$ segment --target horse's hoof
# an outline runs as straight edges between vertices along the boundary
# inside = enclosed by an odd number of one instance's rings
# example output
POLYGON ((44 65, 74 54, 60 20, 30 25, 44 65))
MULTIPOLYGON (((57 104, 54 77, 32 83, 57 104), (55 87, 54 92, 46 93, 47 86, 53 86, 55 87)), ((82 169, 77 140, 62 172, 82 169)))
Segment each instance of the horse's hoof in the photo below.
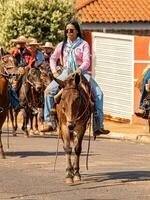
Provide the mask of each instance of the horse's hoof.
POLYGON ((17 135, 17 133, 13 133, 13 137, 16 137, 17 135))
POLYGON ((39 132, 40 137, 41 136, 44 136, 46 134, 43 132, 39 132))
POLYGON ((1 159, 5 159, 6 158, 4 153, 1 154, 1 159))
POLYGON ((30 134, 31 136, 34 135, 34 131, 32 130, 30 130, 29 132, 29 136, 30 134))
POLYGON ((65 179, 65 183, 68 184, 72 184, 73 182, 73 178, 71 176, 69 179, 69 177, 65 179))
POLYGON ((26 134, 25 132, 24 137, 29 138, 29 134, 27 132, 26 134))
POLYGON ((80 182, 81 180, 81 176, 80 175, 76 175, 73 177, 73 181, 76 182, 80 182))
POLYGON ((34 133, 34 134, 39 135, 40 135, 40 131, 39 130, 35 130, 34 133))

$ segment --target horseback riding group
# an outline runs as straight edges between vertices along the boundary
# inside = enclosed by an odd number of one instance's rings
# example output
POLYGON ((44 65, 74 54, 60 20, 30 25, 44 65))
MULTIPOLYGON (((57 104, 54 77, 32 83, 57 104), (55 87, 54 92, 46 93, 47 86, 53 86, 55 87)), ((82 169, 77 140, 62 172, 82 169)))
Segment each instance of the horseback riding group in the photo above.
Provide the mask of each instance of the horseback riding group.
MULTIPOLYGON (((46 42, 45 45, 40 48, 40 44, 34 39, 21 36, 17 39, 11 41, 16 44, 16 48, 10 50, 11 59, 9 59, 14 61, 13 65, 6 64, 6 56, 2 56, 1 61, 1 80, 6 80, 8 87, 8 93, 6 89, 7 85, 4 88, 2 93, 1 82, 0 80, 0 95, 2 95, 0 99, 0 119, 4 112, 6 118, 6 110, 10 108, 15 112, 15 119, 21 108, 23 112, 23 124, 22 128, 28 136, 27 124, 30 119, 31 123, 31 129, 33 117, 38 115, 40 107, 44 112, 45 127, 40 132, 45 132, 56 131, 57 126, 58 128, 60 137, 62 138, 67 161, 66 172, 66 181, 71 182, 76 180, 80 180, 79 165, 79 159, 82 147, 82 140, 90 120, 91 118, 94 137, 101 134, 107 134, 111 131, 104 129, 103 97, 103 93, 100 87, 89 73, 88 70, 90 66, 90 49, 89 45, 82 37, 79 24, 76 20, 71 20, 65 25, 64 36, 64 40, 57 45, 55 49, 50 42, 46 42), (73 163, 71 161, 71 154, 72 150, 71 143, 72 141, 75 153, 75 159, 73 163), (8 76, 12 69, 16 69, 15 76, 8 76), (2 101, 4 95, 7 95, 3 103, 2 101), (44 52, 40 51, 43 47, 44 52)), ((17 120, 13 126, 15 131, 17 128, 17 120)), ((2 147, 1 139, 0 141, 0 146, 2 147)))

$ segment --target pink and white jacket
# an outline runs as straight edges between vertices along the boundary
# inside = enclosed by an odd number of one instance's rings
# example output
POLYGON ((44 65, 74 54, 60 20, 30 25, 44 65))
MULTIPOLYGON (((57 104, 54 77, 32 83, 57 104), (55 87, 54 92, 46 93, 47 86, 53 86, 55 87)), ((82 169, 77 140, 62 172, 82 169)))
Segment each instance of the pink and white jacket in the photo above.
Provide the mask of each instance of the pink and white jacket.
MULTIPOLYGON (((82 40, 82 41, 78 46, 73 49, 75 54, 76 62, 77 66, 81 69, 83 70, 81 71, 86 71, 90 66, 90 48, 88 43, 84 40, 82 40)), ((58 59, 62 60, 61 57, 61 51, 63 42, 60 42, 55 49, 55 50, 51 56, 50 61, 50 66, 53 74, 54 73, 57 71, 57 63, 58 59)), ((64 47, 63 54, 63 67, 67 68, 68 70, 71 69, 70 63, 68 55, 69 53, 72 49, 65 45, 64 47)), ((71 41, 67 40, 68 44, 69 42, 72 46, 71 41)), ((76 42, 75 40, 74 44, 76 42)))

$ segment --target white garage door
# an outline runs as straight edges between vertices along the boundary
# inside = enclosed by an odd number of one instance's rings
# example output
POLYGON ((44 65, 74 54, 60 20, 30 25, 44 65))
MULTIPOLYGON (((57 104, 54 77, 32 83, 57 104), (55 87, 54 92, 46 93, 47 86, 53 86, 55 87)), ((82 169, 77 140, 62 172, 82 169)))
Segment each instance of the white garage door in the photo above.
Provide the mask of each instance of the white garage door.
POLYGON ((98 33, 92 33, 93 55, 93 61, 92 65, 94 70, 93 72, 95 79, 102 89, 104 93, 104 113, 116 117, 131 119, 133 112, 133 59, 134 37, 130 36, 114 34, 98 33))

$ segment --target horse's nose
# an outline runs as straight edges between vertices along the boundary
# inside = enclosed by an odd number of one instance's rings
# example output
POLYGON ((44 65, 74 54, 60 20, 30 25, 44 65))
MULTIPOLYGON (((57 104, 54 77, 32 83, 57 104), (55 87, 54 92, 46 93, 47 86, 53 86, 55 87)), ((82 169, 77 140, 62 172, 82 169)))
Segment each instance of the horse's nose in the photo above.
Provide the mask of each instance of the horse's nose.
POLYGON ((75 127, 75 123, 72 121, 68 121, 67 124, 69 130, 73 130, 75 127))
POLYGON ((36 90, 39 91, 42 87, 43 86, 39 83, 37 83, 36 86, 36 90))

